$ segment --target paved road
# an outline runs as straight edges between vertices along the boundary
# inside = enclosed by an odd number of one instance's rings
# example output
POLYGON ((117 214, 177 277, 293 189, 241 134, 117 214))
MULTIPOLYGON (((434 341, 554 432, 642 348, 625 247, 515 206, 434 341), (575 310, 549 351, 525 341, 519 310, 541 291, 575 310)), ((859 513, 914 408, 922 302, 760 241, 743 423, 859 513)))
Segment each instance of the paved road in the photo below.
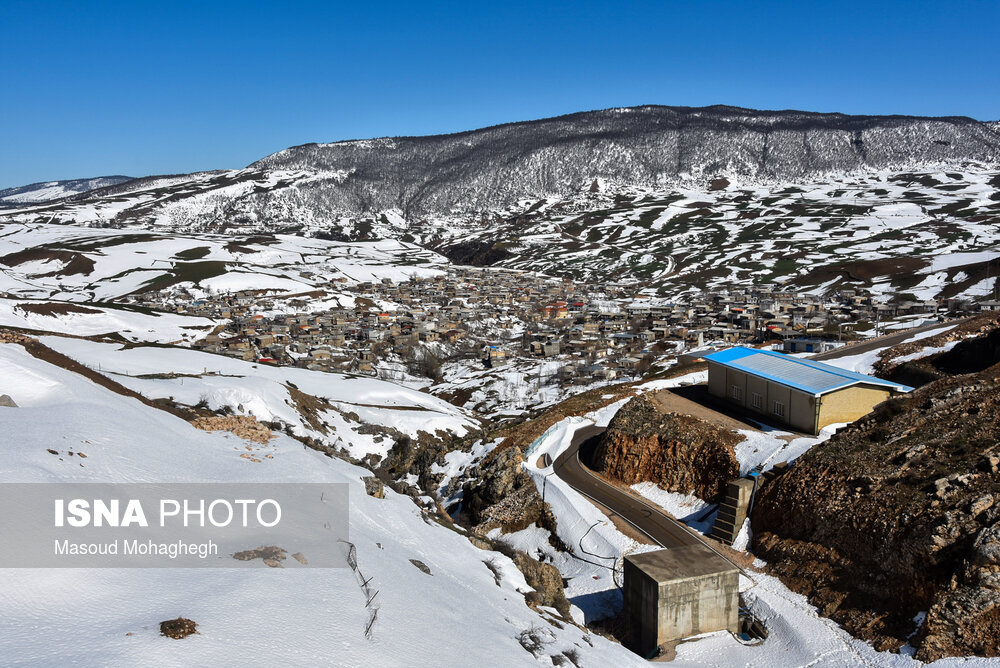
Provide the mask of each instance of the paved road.
POLYGON ((859 354, 881 348, 896 345, 918 333, 948 326, 956 326, 968 318, 962 318, 943 322, 938 322, 918 327, 902 330, 897 333, 881 336, 873 340, 844 346, 830 351, 813 355, 810 359, 822 360, 827 359, 832 359, 859 354))
MULTIPOLYGON (((581 449, 586 453, 592 450, 604 429, 594 426, 578 429, 569 448, 558 457, 554 464, 554 473, 576 490, 605 508, 662 547, 678 547, 706 543, 686 526, 663 512, 660 508, 607 483, 592 472, 581 462, 580 453, 581 449)), ((918 333, 941 327, 947 324, 958 324, 961 320, 954 320, 947 323, 935 323, 902 331, 870 341, 844 347, 830 352, 814 355, 812 359, 828 359, 857 354, 883 347, 894 345, 918 333)))
POLYGON ((604 432, 603 428, 592 426, 577 430, 570 447, 557 458, 554 465, 555 474, 575 489, 611 511, 662 547, 677 547, 702 543, 688 528, 653 505, 643 501, 605 482, 590 471, 580 460, 580 447, 586 451, 594 446, 598 437, 604 432))

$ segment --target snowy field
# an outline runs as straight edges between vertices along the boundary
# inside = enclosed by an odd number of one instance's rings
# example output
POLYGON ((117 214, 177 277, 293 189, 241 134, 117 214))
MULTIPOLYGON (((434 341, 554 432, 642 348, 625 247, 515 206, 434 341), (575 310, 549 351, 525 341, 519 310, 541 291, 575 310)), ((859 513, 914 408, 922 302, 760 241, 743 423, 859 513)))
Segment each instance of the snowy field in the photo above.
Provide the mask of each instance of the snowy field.
POLYGON ((351 539, 356 545, 360 566, 378 590, 378 614, 370 641, 364 634, 370 615, 352 570, 267 569, 1 570, 0 575, 0 653, 6 666, 189 666, 193 665, 386 666, 552 665, 551 655, 578 652, 584 666, 641 665, 639 658, 609 641, 570 625, 554 626, 524 605, 522 592, 530 590, 512 563, 500 554, 476 549, 460 534, 425 519, 410 499, 387 490, 385 500, 366 496, 361 479, 368 471, 303 448, 300 443, 280 434, 265 447, 272 457, 255 464, 238 456, 246 443, 227 433, 198 431, 182 420, 104 389, 81 377, 31 357, 19 345, 0 345, 0 392, 14 396, 19 408, 0 408, 0 422, 6 435, 0 477, 5 482, 235 482, 345 482, 351 486, 351 539), (200 634, 178 641, 159 636, 158 622, 181 615, 197 621, 200 634), (518 642, 521 633, 535 628, 544 645, 538 659, 518 642), (432 571, 428 576, 408 560, 419 559, 432 571), (486 561, 498 565, 499 585, 486 561), (68 456, 70 450, 85 453, 86 459, 68 456))
POLYGON ((82 308, 89 312, 73 312, 50 315, 31 311, 30 302, 6 299, 0 299, 0 327, 12 327, 82 336, 95 336, 109 334, 118 334, 128 340, 137 342, 186 344, 203 337, 215 326, 214 321, 206 318, 164 313, 147 313, 119 308, 112 308, 89 304, 82 308))
POLYGON ((173 277, 176 285, 220 292, 265 289, 280 293, 301 293, 345 281, 347 285, 385 279, 404 281, 413 276, 428 277, 442 274, 448 262, 444 257, 414 245, 394 240, 345 243, 287 235, 277 235, 259 240, 239 240, 223 235, 162 233, 26 223, 0 226, 0 258, 5 258, 0 278, 0 292, 23 298, 86 302, 115 299, 144 289, 165 276, 173 277))
POLYGON ((440 431, 460 436, 479 425, 460 409, 436 397, 373 378, 256 364, 228 357, 178 348, 132 347, 62 337, 50 336, 40 339, 44 344, 112 378, 123 385, 149 398, 169 398, 190 406, 203 403, 213 410, 231 409, 236 414, 251 415, 259 420, 290 425, 296 435, 312 437, 321 443, 344 449, 358 460, 369 454, 386 456, 394 441, 364 428, 368 425, 381 426, 417 438, 421 431, 431 435, 440 431), (291 395, 293 389, 324 400, 330 405, 317 411, 317 419, 327 427, 321 432, 301 414, 291 395), (169 373, 176 377, 161 377, 169 373))

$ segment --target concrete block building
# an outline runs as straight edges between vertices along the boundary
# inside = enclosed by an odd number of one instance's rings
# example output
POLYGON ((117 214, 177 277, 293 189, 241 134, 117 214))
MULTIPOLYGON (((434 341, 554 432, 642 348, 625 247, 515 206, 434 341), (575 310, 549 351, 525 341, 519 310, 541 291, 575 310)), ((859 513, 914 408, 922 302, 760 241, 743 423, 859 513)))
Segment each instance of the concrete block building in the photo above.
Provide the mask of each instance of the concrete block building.
POLYGON ((811 360, 793 357, 772 351, 735 347, 705 356, 709 366, 709 393, 758 414, 768 421, 784 423, 802 432, 815 434, 829 424, 851 422, 867 414, 878 404, 894 396, 912 391, 911 387, 811 360))
POLYGON ((739 621, 739 571, 734 565, 703 544, 696 543, 679 547, 625 556, 623 595, 627 629, 635 650, 646 657, 659 645, 704 633, 725 630, 737 632, 739 621))

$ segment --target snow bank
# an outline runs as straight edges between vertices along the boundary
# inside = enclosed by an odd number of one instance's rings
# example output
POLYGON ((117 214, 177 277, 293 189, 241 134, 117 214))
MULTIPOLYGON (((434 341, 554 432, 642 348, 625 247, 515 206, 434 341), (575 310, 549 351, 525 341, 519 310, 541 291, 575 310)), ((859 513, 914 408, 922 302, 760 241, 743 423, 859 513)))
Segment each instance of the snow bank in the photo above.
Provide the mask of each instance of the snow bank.
POLYGON ((106 308, 89 304, 83 307, 95 313, 70 313, 55 315, 43 315, 20 308, 22 303, 16 300, 0 299, 0 326, 5 326, 62 333, 78 336, 92 336, 116 333, 131 341, 140 342, 163 343, 176 342, 189 343, 205 336, 215 324, 211 319, 162 313, 154 315, 122 309, 106 308))
POLYGON ((0 570, 0 644, 5 665, 57 666, 74 665, 291 665, 400 666, 539 665, 517 640, 525 629, 548 628, 543 660, 565 651, 576 651, 585 665, 643 665, 640 659, 617 645, 573 626, 552 627, 523 603, 523 582, 500 554, 476 549, 460 534, 426 520, 410 499, 387 490, 385 500, 366 496, 361 479, 368 471, 321 455, 282 435, 266 446, 273 457, 254 464, 239 457, 246 443, 230 434, 201 432, 178 418, 97 386, 81 377, 31 357, 18 345, 0 345, 0 386, 22 405, 1 414, 6 437, 0 475, 3 482, 160 482, 227 481, 343 482, 351 485, 351 534, 361 567, 377 588, 379 612, 371 641, 363 635, 369 614, 353 573, 347 569, 210 569, 0 570), (197 621, 200 634, 178 642, 159 636, 158 622, 181 615, 197 621), (499 562, 503 576, 497 584, 486 560, 499 562), (418 559, 429 567, 431 575, 418 571, 409 560, 418 559), (87 454, 84 460, 64 455, 68 449, 87 454))

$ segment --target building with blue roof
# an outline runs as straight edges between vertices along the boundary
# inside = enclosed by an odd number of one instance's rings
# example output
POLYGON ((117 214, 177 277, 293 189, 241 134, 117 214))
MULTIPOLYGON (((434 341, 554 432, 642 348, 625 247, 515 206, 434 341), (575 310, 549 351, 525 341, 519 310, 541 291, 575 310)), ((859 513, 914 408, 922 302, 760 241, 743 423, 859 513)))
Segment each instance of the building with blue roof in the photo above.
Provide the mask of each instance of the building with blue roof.
POLYGON ((911 387, 815 361, 794 357, 771 351, 742 347, 735 347, 704 356, 709 366, 709 391, 712 395, 738 405, 767 420, 787 424, 800 431, 815 434, 829 424, 852 422, 867 414, 878 404, 894 396, 912 391, 911 387))

